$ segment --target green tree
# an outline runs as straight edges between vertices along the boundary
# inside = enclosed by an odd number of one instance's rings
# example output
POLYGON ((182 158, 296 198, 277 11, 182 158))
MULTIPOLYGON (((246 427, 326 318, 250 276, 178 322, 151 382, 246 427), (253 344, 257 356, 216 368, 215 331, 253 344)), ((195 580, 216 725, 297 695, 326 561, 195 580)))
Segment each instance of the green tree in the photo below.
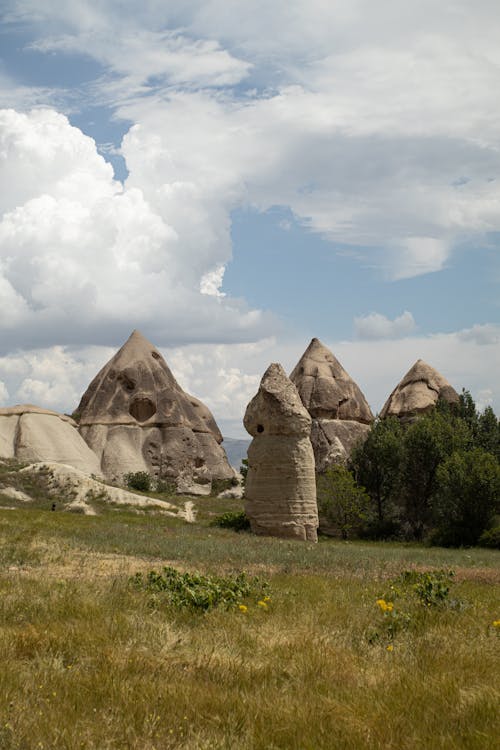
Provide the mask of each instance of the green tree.
POLYGON ((413 536, 417 539, 421 539, 431 520, 430 500, 435 490, 436 473, 439 465, 456 450, 465 450, 470 446, 471 438, 469 426, 465 420, 454 416, 450 413, 436 409, 432 412, 417 419, 405 429, 403 446, 404 454, 401 471, 402 493, 405 519, 409 525, 413 536))
POLYGON ((390 514, 396 492, 398 487, 403 456, 403 429, 397 417, 390 417, 383 420, 378 419, 372 427, 366 440, 354 449, 351 459, 357 482, 366 489, 370 498, 376 525, 382 535, 384 526, 390 514))
POLYGON ((481 448, 476 448, 470 451, 455 451, 443 461, 436 471, 436 486, 432 501, 433 516, 436 526, 435 541, 446 546, 475 545, 500 509, 500 465, 494 456, 481 448))
POLYGON ((331 466, 327 471, 317 477, 317 491, 318 509, 320 517, 320 524, 322 519, 338 529, 343 539, 347 539, 353 531, 359 528, 366 517, 369 505, 369 498, 364 489, 358 486, 350 471, 345 466, 331 466))
POLYGON ((487 406, 478 419, 476 443, 478 447, 482 448, 495 456, 500 461, 500 424, 491 406, 487 406))

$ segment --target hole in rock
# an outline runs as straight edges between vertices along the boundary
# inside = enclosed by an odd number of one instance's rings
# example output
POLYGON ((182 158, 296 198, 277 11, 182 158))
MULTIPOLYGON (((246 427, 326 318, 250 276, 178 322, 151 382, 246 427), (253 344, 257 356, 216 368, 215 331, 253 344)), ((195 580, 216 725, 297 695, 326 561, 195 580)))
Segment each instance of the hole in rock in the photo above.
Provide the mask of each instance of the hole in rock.
POLYGON ((146 421, 154 415, 156 411, 156 406, 148 397, 144 397, 134 399, 129 405, 129 412, 137 421, 142 422, 146 421))
POLYGON ((199 468, 203 466, 205 464, 205 460, 204 459, 200 457, 196 457, 194 462, 195 468, 199 468))
POLYGON ((263 425, 259 424, 257 426, 257 432, 260 433, 264 432, 264 429, 263 425))
POLYGON ((159 360, 161 357, 158 353, 153 351, 152 353, 151 351, 152 356, 154 359, 159 360))

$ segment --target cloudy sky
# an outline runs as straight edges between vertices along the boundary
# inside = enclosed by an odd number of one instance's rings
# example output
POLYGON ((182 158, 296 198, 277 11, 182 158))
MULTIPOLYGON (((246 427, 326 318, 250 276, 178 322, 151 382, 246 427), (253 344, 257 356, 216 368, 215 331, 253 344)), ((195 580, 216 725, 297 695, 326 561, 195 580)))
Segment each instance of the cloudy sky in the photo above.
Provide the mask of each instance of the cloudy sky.
POLYGON ((268 363, 276 360, 290 371, 314 335, 326 342, 364 391, 374 411, 419 356, 440 370, 457 389, 469 388, 479 405, 500 409, 500 17, 497 0, 259 0, 43 0, 1 0, 0 15, 0 405, 27 401, 71 412, 94 374, 136 327, 161 348, 181 385, 210 405, 226 436, 244 436, 240 418, 268 363))

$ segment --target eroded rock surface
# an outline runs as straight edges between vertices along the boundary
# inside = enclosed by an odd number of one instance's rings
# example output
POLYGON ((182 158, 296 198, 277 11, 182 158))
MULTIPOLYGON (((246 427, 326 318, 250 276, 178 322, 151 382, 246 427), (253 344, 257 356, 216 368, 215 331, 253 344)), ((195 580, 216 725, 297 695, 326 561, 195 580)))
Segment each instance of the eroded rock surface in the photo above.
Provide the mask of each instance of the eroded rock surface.
POLYGON ((254 533, 312 541, 317 541, 318 515, 317 511, 314 457, 310 436, 311 418, 302 403, 295 387, 279 364, 271 364, 263 376, 258 392, 247 407, 244 419, 245 428, 253 438, 248 450, 248 470, 245 489, 245 510, 254 533))
POLYGON ((440 398, 451 404, 457 404, 459 400, 459 395, 447 380, 435 369, 419 358, 392 392, 385 404, 380 414, 381 418, 396 416, 404 422, 414 417, 432 410, 440 398))
POLYGON ((210 485, 212 478, 227 479, 234 475, 221 445, 222 436, 210 411, 197 399, 184 392, 177 382, 160 352, 138 332, 134 331, 128 340, 92 381, 82 398, 78 409, 80 433, 98 457, 103 475, 111 481, 122 482, 124 475, 130 472, 145 471, 156 477, 175 480, 179 486, 210 485))
POLYGON ((23 404, 10 407, 0 408, 0 456, 4 458, 14 458, 22 462, 32 462, 45 461, 69 465, 87 474, 101 475, 100 465, 97 457, 79 434, 76 424, 70 417, 29 404, 23 404))
POLYGON ((303 404, 312 418, 311 439, 315 457, 316 471, 321 473, 333 464, 345 463, 357 443, 366 438, 373 420, 373 414, 361 390, 328 348, 321 343, 316 337, 311 342, 289 377, 296 386, 303 404))

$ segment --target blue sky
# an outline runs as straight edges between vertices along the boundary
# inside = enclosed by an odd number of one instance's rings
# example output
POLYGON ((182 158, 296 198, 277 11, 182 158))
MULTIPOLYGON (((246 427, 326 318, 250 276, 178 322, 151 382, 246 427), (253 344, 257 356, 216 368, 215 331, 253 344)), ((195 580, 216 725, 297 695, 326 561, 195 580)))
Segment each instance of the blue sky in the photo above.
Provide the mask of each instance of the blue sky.
POLYGON ((500 80, 500 16, 494 1, 439 3, 427 1, 305 0, 162 1, 76 0, 68 4, 55 0, 5 0, 0 11, 0 402, 28 401, 71 411, 93 374, 136 326, 162 349, 182 385, 208 403, 227 435, 242 436, 241 416, 270 360, 292 368, 314 335, 329 345, 364 391, 376 412, 394 386, 419 356, 438 368, 456 388, 469 387, 481 408, 490 403, 500 412, 499 244, 500 240, 500 104, 494 95, 500 80))

